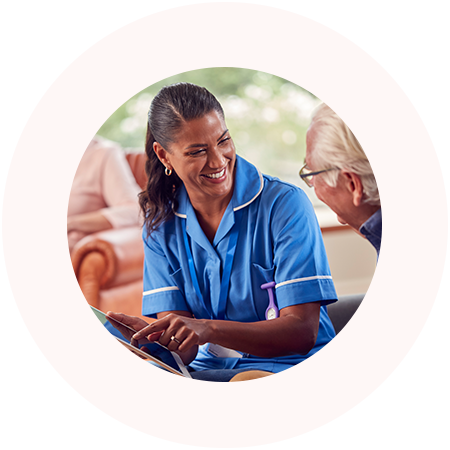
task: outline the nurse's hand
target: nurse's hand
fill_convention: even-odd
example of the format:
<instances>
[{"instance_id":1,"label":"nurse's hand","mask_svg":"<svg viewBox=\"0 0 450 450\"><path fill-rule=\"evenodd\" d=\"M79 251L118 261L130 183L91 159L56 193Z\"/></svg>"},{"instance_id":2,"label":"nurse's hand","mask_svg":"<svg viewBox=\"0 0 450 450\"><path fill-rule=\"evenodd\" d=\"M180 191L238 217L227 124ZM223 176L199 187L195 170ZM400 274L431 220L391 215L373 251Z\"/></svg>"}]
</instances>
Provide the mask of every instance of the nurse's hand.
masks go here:
<instances>
[{"instance_id":1,"label":"nurse's hand","mask_svg":"<svg viewBox=\"0 0 450 450\"><path fill-rule=\"evenodd\" d=\"M211 321L188 317L188 313L178 311L175 313L168 313L161 318L158 314L158 320L143 328L132 337L137 340L141 339L145 337L151 342L157 341L172 351L182 352L187 352L188 350L208 342L208 337L210 332L209 325Z\"/></svg>"},{"instance_id":2,"label":"nurse's hand","mask_svg":"<svg viewBox=\"0 0 450 450\"><path fill-rule=\"evenodd\" d=\"M138 317L133 316L129 316L125 314L112 312L106 312L106 317L113 319L108 321L122 334L122 336L126 339L133 345L138 348L138 344L143 345L149 341L145 338L139 341L132 338L135 332L141 330L149 325L146 321ZM134 331L130 330L131 327Z\"/></svg>"}]
</instances>

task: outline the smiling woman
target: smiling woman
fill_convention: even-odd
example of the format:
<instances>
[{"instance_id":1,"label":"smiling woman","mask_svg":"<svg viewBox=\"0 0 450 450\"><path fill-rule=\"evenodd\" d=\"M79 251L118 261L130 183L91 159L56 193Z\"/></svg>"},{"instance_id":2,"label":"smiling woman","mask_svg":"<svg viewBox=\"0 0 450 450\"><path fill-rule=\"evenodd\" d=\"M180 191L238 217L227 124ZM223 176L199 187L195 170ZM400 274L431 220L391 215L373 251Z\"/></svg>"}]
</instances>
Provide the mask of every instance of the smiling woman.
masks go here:
<instances>
[{"instance_id":1,"label":"smiling woman","mask_svg":"<svg viewBox=\"0 0 450 450\"><path fill-rule=\"evenodd\" d=\"M139 198L145 218L143 237L145 249L143 315L159 319L149 325L143 319L108 312L111 317L137 330L130 342L142 344L141 340L156 341L178 353L191 370L193 378L212 381L227 381L238 373L257 369L272 373L280 372L308 358L328 343L335 335L325 305L335 302L337 297L331 277L319 227L311 204L304 193L297 187L260 173L256 167L237 155L221 106L214 96L204 88L188 83L180 83L163 88L153 100L149 112L146 144L148 185ZM265 286L275 287L276 294L269 297L279 313L267 315L269 296Z\"/></svg>"},{"instance_id":2,"label":"smiling woman","mask_svg":"<svg viewBox=\"0 0 450 450\"><path fill-rule=\"evenodd\" d=\"M183 127L178 134L176 143L172 143L170 152L165 150L159 143L154 142L153 149L159 159L169 170L173 168L183 182L195 211L200 224L211 243L233 193L234 175L234 167L236 160L236 153L233 142L226 127L223 115L214 110L200 118L191 120L188 127Z\"/></svg>"},{"instance_id":3,"label":"smiling woman","mask_svg":"<svg viewBox=\"0 0 450 450\"><path fill-rule=\"evenodd\" d=\"M205 89L188 83L179 83L167 88L163 88L153 100L149 112L146 142L146 152L148 159L146 166L148 181L147 189L140 195L140 204L146 215L146 226L149 232L153 231L167 218L173 214L172 207L176 201L176 191L182 183L194 198L192 201L209 202L211 196L230 195L235 159L235 149L225 125L223 109L217 99ZM214 174L225 168L224 161L228 159L223 155L231 157L233 164L228 169L225 177L213 181ZM205 167L206 155L209 166L219 164L215 168ZM210 187L210 192L202 192L206 187Z\"/></svg>"},{"instance_id":4,"label":"smiling woman","mask_svg":"<svg viewBox=\"0 0 450 450\"><path fill-rule=\"evenodd\" d=\"M212 111L197 119L189 120L189 126L182 127L177 136L177 142L170 144L170 150L166 150L157 142L153 142L153 149L158 158L169 171L174 170L182 181L199 220L208 238L212 242L217 228L233 193L234 171L236 156L234 145L222 115L216 111Z\"/></svg>"}]
</instances>

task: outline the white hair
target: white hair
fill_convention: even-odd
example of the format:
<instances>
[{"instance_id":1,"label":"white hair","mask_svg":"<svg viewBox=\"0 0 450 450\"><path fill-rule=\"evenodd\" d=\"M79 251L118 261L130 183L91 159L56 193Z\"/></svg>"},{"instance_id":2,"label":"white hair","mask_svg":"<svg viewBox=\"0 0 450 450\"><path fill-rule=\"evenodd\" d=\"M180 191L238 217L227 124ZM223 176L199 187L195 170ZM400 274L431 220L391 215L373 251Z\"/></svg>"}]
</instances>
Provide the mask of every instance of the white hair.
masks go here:
<instances>
[{"instance_id":1,"label":"white hair","mask_svg":"<svg viewBox=\"0 0 450 450\"><path fill-rule=\"evenodd\" d=\"M363 202L380 206L380 201L379 194L375 178L369 162L360 144L349 128L337 114L329 107L323 103L314 110L311 124L309 130L313 128L314 140L314 149L311 154L311 159L315 161L315 166L321 169L336 167L340 169L355 173L360 177L363 188ZM339 172L332 170L323 174L324 180L330 187L335 187L337 183Z\"/></svg>"}]
</instances>

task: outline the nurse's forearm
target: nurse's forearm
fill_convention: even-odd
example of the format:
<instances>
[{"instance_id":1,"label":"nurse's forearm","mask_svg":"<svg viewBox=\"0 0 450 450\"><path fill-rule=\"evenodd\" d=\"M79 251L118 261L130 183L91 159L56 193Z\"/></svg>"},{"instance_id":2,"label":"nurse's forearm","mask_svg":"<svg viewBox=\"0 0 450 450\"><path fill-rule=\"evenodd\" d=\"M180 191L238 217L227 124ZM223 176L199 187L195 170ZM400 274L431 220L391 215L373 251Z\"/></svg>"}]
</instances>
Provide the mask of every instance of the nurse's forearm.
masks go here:
<instances>
[{"instance_id":1,"label":"nurse's forearm","mask_svg":"<svg viewBox=\"0 0 450 450\"><path fill-rule=\"evenodd\" d=\"M173 351L177 351L181 355L185 353L190 355L191 349L209 342L221 345L228 348L262 357L275 357L293 354L306 354L314 347L318 333L320 314L320 302L310 303L283 308L280 312L280 318L252 323L189 318L189 313L182 311L167 312L158 314L158 319L135 334L133 338L137 340L145 337L152 341L158 341Z\"/></svg>"},{"instance_id":2,"label":"nurse's forearm","mask_svg":"<svg viewBox=\"0 0 450 450\"><path fill-rule=\"evenodd\" d=\"M320 309L320 303L311 303L286 308L281 311L279 318L255 323L247 323L228 321L209 321L208 341L229 348L261 357L275 357L293 354L306 354L314 347L317 337L319 325Z\"/></svg>"}]
</instances>

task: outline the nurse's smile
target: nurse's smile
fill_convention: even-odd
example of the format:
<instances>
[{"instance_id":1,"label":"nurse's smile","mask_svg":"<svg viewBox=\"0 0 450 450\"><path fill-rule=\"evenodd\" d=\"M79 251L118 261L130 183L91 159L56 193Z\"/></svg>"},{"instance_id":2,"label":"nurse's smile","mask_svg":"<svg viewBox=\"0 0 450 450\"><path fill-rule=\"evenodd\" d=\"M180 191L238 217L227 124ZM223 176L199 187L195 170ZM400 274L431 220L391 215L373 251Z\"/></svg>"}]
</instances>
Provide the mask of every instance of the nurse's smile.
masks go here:
<instances>
[{"instance_id":1,"label":"nurse's smile","mask_svg":"<svg viewBox=\"0 0 450 450\"><path fill-rule=\"evenodd\" d=\"M215 183L222 183L226 178L227 174L226 167L223 168L223 169L218 172L215 173L200 175L204 177L209 181Z\"/></svg>"}]
</instances>

